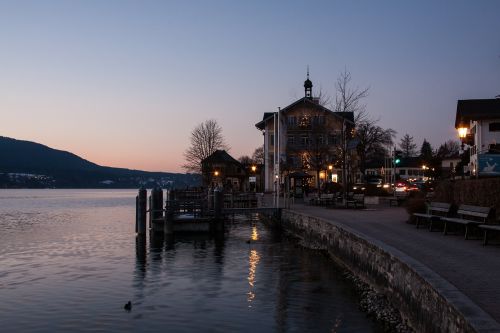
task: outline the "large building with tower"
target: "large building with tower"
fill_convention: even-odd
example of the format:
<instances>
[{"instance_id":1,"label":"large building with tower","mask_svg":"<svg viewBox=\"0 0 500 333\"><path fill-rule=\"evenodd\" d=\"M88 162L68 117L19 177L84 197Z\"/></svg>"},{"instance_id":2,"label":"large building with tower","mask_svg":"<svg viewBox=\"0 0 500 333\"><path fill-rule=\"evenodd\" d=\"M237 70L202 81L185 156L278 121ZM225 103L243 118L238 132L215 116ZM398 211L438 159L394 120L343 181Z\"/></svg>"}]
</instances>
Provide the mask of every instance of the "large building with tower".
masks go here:
<instances>
[{"instance_id":1,"label":"large building with tower","mask_svg":"<svg viewBox=\"0 0 500 333\"><path fill-rule=\"evenodd\" d=\"M307 72L307 78L304 83L304 96L276 112L265 112L261 121L254 125L263 133L264 143L264 185L266 191L275 191L278 185L282 188L286 184L299 194L302 189L313 188L318 188L329 182L349 182L349 178L353 173L353 157L350 153L348 142L352 136L354 127L354 117L352 112L335 112L321 105L319 98L313 97L313 85Z\"/></svg>"}]
</instances>

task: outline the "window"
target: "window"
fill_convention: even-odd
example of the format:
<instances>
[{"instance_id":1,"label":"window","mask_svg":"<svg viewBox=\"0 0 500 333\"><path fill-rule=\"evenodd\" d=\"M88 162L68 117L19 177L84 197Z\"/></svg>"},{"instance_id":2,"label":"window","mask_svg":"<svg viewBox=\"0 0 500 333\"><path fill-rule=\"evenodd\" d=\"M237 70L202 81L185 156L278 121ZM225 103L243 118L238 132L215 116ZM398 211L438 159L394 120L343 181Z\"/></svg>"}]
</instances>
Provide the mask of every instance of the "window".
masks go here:
<instances>
[{"instance_id":1,"label":"window","mask_svg":"<svg viewBox=\"0 0 500 333\"><path fill-rule=\"evenodd\" d=\"M328 142L328 143L332 145L336 145L339 144L338 139L339 138L335 135L329 135Z\"/></svg>"},{"instance_id":2,"label":"window","mask_svg":"<svg viewBox=\"0 0 500 333\"><path fill-rule=\"evenodd\" d=\"M489 126L489 131L492 132L496 132L500 131L500 123L496 122L498 123L490 123Z\"/></svg>"},{"instance_id":3,"label":"window","mask_svg":"<svg viewBox=\"0 0 500 333\"><path fill-rule=\"evenodd\" d=\"M399 172L400 175L406 175L406 170L404 169L400 169Z\"/></svg>"},{"instance_id":4,"label":"window","mask_svg":"<svg viewBox=\"0 0 500 333\"><path fill-rule=\"evenodd\" d=\"M300 140L300 144L304 146L308 146L309 142L309 137L307 136L301 136Z\"/></svg>"},{"instance_id":5,"label":"window","mask_svg":"<svg viewBox=\"0 0 500 333\"><path fill-rule=\"evenodd\" d=\"M272 134L271 133L269 137L270 143L271 144L269 145L274 146L274 135Z\"/></svg>"},{"instance_id":6,"label":"window","mask_svg":"<svg viewBox=\"0 0 500 333\"><path fill-rule=\"evenodd\" d=\"M319 135L317 138L317 144L319 145L323 145L324 141L323 139L323 135Z\"/></svg>"},{"instance_id":7,"label":"window","mask_svg":"<svg viewBox=\"0 0 500 333\"><path fill-rule=\"evenodd\" d=\"M287 143L291 145L293 145L295 140L295 137L293 136L288 136L288 138Z\"/></svg>"},{"instance_id":8,"label":"window","mask_svg":"<svg viewBox=\"0 0 500 333\"><path fill-rule=\"evenodd\" d=\"M295 125L297 124L297 120L296 116L288 116L288 124L291 125Z\"/></svg>"}]
</instances>

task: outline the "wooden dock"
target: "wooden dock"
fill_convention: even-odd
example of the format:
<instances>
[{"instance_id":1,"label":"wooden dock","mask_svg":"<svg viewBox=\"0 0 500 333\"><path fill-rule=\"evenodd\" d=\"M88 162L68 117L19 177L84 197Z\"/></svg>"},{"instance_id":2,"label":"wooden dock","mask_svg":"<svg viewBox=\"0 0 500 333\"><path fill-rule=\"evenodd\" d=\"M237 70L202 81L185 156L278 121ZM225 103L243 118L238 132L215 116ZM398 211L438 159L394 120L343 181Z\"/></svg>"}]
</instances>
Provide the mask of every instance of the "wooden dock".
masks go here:
<instances>
[{"instance_id":1,"label":"wooden dock","mask_svg":"<svg viewBox=\"0 0 500 333\"><path fill-rule=\"evenodd\" d=\"M233 215L261 214L280 217L282 209L263 206L262 195L254 193L224 193L218 190L211 191L193 190L173 190L164 192L160 188L152 189L149 197L146 189L140 189L136 201L136 233L145 235L149 227L150 232L170 234L178 232L189 233L220 231L224 229L224 221L226 216ZM145 223L148 217L149 224Z\"/></svg>"}]
</instances>

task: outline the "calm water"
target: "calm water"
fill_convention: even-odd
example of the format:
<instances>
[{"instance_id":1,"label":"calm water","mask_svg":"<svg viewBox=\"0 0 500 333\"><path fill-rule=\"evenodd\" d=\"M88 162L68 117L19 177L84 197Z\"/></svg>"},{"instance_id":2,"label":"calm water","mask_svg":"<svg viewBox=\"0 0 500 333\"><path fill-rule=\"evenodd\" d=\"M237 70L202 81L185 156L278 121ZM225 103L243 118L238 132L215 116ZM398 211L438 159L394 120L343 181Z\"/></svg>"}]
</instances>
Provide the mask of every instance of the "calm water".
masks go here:
<instances>
[{"instance_id":1,"label":"calm water","mask_svg":"<svg viewBox=\"0 0 500 333\"><path fill-rule=\"evenodd\" d=\"M353 296L332 264L321 255L301 249L275 235L256 219L237 218L227 223L224 237L212 238L200 236L169 241L159 238L144 243L136 240L134 232L135 191L121 190L0 190L0 332L130 332L134 331L209 332L371 332L375 330L372 324L358 308ZM126 312L122 307L131 299L133 306L132 311Z\"/></svg>"}]
</instances>

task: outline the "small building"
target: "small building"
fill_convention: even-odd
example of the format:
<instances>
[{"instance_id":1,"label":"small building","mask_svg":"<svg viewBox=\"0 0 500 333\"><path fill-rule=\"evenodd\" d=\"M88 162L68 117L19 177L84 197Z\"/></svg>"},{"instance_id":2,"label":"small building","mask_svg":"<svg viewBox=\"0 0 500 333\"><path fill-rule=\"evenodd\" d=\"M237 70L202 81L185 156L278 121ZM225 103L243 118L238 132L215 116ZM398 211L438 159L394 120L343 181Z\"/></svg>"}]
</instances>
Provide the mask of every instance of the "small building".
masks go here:
<instances>
[{"instance_id":1,"label":"small building","mask_svg":"<svg viewBox=\"0 0 500 333\"><path fill-rule=\"evenodd\" d=\"M457 106L455 126L459 133L463 146L466 145L470 146L469 152L470 156L470 161L468 166L471 176L500 176L500 98L494 99L484 99L458 100Z\"/></svg>"},{"instance_id":2,"label":"small building","mask_svg":"<svg viewBox=\"0 0 500 333\"><path fill-rule=\"evenodd\" d=\"M386 182L390 182L393 180L392 176L395 172L395 180L420 181L428 181L433 173L433 170L426 167L424 162L418 157L407 157L400 159L400 163L393 168L390 162L391 166L375 165L369 165L365 172L367 176L380 176Z\"/></svg>"},{"instance_id":3,"label":"small building","mask_svg":"<svg viewBox=\"0 0 500 333\"><path fill-rule=\"evenodd\" d=\"M203 186L208 187L219 187L227 190L242 191L245 189L245 183L247 180L247 173L242 164L231 156L224 150L217 150L201 162L202 166Z\"/></svg>"}]
</instances>

